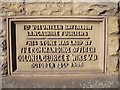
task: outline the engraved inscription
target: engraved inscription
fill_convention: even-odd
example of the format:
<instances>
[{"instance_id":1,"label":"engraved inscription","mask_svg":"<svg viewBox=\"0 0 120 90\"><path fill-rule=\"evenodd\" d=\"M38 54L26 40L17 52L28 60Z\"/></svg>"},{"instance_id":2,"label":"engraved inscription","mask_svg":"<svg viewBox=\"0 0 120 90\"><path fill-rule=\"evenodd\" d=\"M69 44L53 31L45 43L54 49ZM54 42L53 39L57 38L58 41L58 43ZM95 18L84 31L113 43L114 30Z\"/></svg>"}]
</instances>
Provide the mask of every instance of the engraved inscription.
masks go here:
<instances>
[{"instance_id":1,"label":"engraved inscription","mask_svg":"<svg viewBox=\"0 0 120 90\"><path fill-rule=\"evenodd\" d=\"M12 59L9 64L11 68L10 67L10 72L13 73L43 73L52 73L50 74L57 73L76 73L87 72L85 73L92 72L104 72L105 64L104 62L105 58L104 53L105 55L105 22L103 17L95 18L91 17L87 18L75 17L72 18L68 17L62 17L60 18L56 17L52 18L50 17L49 19L44 17L39 19L33 18L30 19L25 17L26 18L20 19L10 20L9 26L10 38L10 50L11 54L10 59Z\"/></svg>"},{"instance_id":2,"label":"engraved inscription","mask_svg":"<svg viewBox=\"0 0 120 90\"><path fill-rule=\"evenodd\" d=\"M84 67L85 63L86 62L91 61L95 62L94 61L98 60L99 56L98 56L96 47L93 44L92 46L93 42L90 35L88 34L91 33L94 28L94 25L64 25L66 24L62 25L44 25L32 24L26 25L27 24L23 25L23 31L25 31L27 38L24 44L20 49L19 52L20 52L18 56L17 55L18 63L24 62L25 63L31 62L31 64L28 64L32 67L30 68L43 69L55 69L74 68L80 68Z\"/></svg>"}]
</instances>

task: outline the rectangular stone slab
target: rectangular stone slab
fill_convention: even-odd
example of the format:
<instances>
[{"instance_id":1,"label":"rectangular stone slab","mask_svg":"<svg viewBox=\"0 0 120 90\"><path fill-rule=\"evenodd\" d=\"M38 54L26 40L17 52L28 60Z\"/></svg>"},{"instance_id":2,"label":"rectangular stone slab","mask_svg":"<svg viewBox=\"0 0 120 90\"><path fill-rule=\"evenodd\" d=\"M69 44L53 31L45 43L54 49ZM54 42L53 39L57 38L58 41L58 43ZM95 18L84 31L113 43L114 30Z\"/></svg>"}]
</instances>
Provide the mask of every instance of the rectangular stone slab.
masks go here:
<instances>
[{"instance_id":1,"label":"rectangular stone slab","mask_svg":"<svg viewBox=\"0 0 120 90\"><path fill-rule=\"evenodd\" d=\"M12 75L16 74L19 75L38 75L67 74L78 74L87 73L85 74L105 73L106 71L106 65L107 37L107 21L105 17L97 16L86 16L88 17L82 16L71 16L73 17L68 16L54 17L42 16L44 17L9 17L7 23L8 21L8 33L7 37L8 47L8 52L9 74Z\"/></svg>"}]
</instances>

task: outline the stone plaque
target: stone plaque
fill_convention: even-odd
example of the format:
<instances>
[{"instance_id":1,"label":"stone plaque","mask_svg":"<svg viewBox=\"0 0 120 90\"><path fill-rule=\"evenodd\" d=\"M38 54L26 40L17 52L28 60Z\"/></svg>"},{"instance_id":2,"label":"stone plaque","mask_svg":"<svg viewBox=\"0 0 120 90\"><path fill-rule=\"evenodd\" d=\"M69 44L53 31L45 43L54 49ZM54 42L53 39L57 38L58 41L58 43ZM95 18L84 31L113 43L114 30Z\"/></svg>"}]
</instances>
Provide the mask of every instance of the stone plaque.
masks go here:
<instances>
[{"instance_id":1,"label":"stone plaque","mask_svg":"<svg viewBox=\"0 0 120 90\"><path fill-rule=\"evenodd\" d=\"M9 70L9 74L34 74L38 75L45 74L73 74L92 73L90 74L99 73L104 73L106 70L106 39L106 18L102 17L79 17L75 16L71 17L65 16L67 17L12 17L8 18L8 42Z\"/></svg>"}]
</instances>

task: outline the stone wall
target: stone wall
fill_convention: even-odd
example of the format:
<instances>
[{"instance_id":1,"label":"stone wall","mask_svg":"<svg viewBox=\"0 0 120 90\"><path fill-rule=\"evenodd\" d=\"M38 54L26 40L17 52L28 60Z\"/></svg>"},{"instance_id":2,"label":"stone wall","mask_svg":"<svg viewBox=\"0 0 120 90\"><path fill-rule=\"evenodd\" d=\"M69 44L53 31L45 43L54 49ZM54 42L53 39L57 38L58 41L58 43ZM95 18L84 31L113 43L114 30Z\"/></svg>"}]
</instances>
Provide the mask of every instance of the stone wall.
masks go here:
<instances>
[{"instance_id":1,"label":"stone wall","mask_svg":"<svg viewBox=\"0 0 120 90\"><path fill-rule=\"evenodd\" d=\"M1 6L0 10L2 13L1 12L2 22L2 28L0 28L0 57L2 68L2 73L3 75L7 75L7 57L6 52L7 54L6 31L7 31L6 18L10 16L76 16L74 15L79 16L83 15L86 16L107 16L108 18L108 26L110 27L108 33L108 60L107 69L109 73L115 74L119 69L119 52L118 54L120 47L119 45L120 41L120 17L119 19L120 13L120 4L117 2L80 2L74 2L71 0L71 2L26 2L23 0L23 2L1 2L2 5ZM118 23L119 25L119 30L118 27Z\"/></svg>"}]
</instances>

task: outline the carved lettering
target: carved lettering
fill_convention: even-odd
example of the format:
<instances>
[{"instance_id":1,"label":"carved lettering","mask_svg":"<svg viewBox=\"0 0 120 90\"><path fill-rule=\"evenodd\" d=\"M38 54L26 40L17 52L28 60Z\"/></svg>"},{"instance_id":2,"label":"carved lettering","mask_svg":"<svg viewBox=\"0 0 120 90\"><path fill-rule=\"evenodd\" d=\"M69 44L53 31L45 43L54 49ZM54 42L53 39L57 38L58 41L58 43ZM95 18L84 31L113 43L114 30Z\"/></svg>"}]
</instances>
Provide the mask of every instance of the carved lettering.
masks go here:
<instances>
[{"instance_id":1,"label":"carved lettering","mask_svg":"<svg viewBox=\"0 0 120 90\"><path fill-rule=\"evenodd\" d=\"M19 50L20 53L19 54L17 58L18 59L18 63L23 63L21 62L27 63L31 63L30 66L33 69L42 69L40 70L47 69L61 69L82 68L87 67L86 63L93 62L95 62L100 59L99 58L98 52L96 47L93 42L95 40L91 39L91 34L90 34L94 29L94 25L80 24L77 25L76 23L75 25L69 24L70 25L64 24L48 24L50 25L44 24L27 24L23 26L23 27L26 32L27 38L24 44Z\"/></svg>"}]
</instances>

